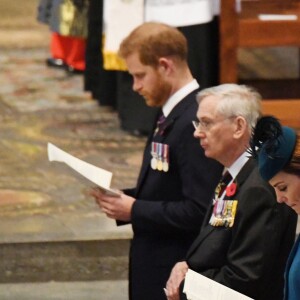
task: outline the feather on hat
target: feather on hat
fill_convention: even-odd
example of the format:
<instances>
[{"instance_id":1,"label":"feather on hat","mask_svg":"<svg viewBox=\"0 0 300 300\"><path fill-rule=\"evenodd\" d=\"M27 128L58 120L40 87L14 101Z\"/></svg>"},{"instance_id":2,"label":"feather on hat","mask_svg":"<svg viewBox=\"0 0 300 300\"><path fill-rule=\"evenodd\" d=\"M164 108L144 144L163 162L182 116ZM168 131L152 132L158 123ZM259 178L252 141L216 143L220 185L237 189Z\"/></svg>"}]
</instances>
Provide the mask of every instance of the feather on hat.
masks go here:
<instances>
[{"instance_id":1,"label":"feather on hat","mask_svg":"<svg viewBox=\"0 0 300 300\"><path fill-rule=\"evenodd\" d=\"M258 162L259 171L263 179L269 180L281 170L282 170L291 159L296 143L296 132L291 127L281 126L280 122L274 116L264 116L258 120L256 127L254 128L250 142L250 153Z\"/></svg>"}]
</instances>

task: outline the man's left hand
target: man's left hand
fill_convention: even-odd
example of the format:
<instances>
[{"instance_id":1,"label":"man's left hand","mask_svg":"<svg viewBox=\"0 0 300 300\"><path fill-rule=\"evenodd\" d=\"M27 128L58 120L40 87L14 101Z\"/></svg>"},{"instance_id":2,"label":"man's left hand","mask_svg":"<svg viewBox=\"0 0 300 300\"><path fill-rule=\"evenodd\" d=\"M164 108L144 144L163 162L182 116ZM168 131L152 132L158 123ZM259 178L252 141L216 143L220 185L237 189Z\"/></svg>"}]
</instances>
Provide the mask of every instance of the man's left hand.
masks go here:
<instances>
[{"instance_id":1,"label":"man's left hand","mask_svg":"<svg viewBox=\"0 0 300 300\"><path fill-rule=\"evenodd\" d=\"M126 195L122 193L121 192L119 196L109 196L104 193L99 189L95 188L91 190L90 195L93 196L96 202L104 213L110 218L117 220L124 221L126 222L131 220L131 214L132 206L136 199L132 197Z\"/></svg>"}]
</instances>

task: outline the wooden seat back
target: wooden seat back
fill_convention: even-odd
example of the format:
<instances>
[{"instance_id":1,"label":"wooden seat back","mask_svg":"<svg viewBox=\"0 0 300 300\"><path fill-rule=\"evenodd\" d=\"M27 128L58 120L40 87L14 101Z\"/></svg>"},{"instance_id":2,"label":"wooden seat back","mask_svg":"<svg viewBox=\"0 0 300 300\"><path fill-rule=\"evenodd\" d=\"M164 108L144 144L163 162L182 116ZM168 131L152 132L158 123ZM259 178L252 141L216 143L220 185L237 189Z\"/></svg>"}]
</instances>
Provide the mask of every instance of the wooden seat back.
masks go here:
<instances>
[{"instance_id":1,"label":"wooden seat back","mask_svg":"<svg viewBox=\"0 0 300 300\"><path fill-rule=\"evenodd\" d=\"M238 83L238 47L262 47L285 46L296 46L300 48L300 0L242 0L240 14L236 10L236 0L221 0L220 27L220 83ZM298 99L272 99L263 101L263 110L264 114L270 114L279 118L283 124L300 129L300 94ZM296 20L275 20L264 21L259 18L261 14L266 15L296 16Z\"/></svg>"},{"instance_id":2,"label":"wooden seat back","mask_svg":"<svg viewBox=\"0 0 300 300\"><path fill-rule=\"evenodd\" d=\"M220 83L238 82L237 70L238 68L237 55L239 47L261 47L284 46L296 46L300 47L300 1L282 0L259 0L255 1L251 0L241 2L241 11L239 14L235 8L235 0L221 0L220 27ZM297 20L277 20L263 21L258 17L263 14L266 15L296 16Z\"/></svg>"}]
</instances>

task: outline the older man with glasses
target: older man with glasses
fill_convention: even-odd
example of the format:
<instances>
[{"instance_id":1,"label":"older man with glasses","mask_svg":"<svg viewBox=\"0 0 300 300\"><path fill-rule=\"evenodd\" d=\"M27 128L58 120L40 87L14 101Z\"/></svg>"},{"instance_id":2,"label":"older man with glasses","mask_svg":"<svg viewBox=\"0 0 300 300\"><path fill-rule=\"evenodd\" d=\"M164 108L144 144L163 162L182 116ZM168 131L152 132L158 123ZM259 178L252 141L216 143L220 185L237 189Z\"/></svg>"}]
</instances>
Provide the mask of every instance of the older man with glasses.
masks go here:
<instances>
[{"instance_id":1,"label":"older man with glasses","mask_svg":"<svg viewBox=\"0 0 300 300\"><path fill-rule=\"evenodd\" d=\"M200 139L200 143L207 157L215 159L225 166L226 180L220 182L216 189L214 198L204 220L200 233L188 251L185 260L178 263L174 266L166 286L166 295L169 300L186 299L181 290L184 283L185 275L189 268L196 272L239 292L257 300L282 299L283 295L283 277L285 263L295 238L296 216L291 209L277 203L273 188L260 177L256 165L247 152L252 129L261 113L261 96L255 91L249 87L235 84L226 84L202 90L197 96L199 104L197 115L198 121L193 122L195 129L194 136Z\"/></svg>"}]
</instances>

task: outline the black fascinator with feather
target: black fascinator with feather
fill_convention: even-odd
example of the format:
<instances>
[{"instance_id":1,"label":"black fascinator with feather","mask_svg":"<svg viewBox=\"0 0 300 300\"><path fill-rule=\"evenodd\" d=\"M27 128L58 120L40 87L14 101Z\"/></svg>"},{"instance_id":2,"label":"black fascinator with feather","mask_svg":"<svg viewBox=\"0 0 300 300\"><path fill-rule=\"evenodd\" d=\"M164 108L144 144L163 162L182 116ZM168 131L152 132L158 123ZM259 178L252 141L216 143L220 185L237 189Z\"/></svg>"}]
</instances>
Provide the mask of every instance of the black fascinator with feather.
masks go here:
<instances>
[{"instance_id":1,"label":"black fascinator with feather","mask_svg":"<svg viewBox=\"0 0 300 300\"><path fill-rule=\"evenodd\" d=\"M296 132L291 128L283 126L280 123L274 116L264 116L258 120L256 127L253 130L250 142L250 148L249 152L258 162L259 170L261 175L265 180L269 180L287 164L292 156L296 141Z\"/></svg>"},{"instance_id":2,"label":"black fascinator with feather","mask_svg":"<svg viewBox=\"0 0 300 300\"><path fill-rule=\"evenodd\" d=\"M275 117L271 116L267 116L259 119L252 133L252 137L250 141L250 154L255 158L257 158L259 152L262 146L264 146L265 150L269 155L270 157L273 156L272 153L278 146L278 142L279 142L278 138L282 135L282 128L280 122Z\"/></svg>"}]
</instances>

